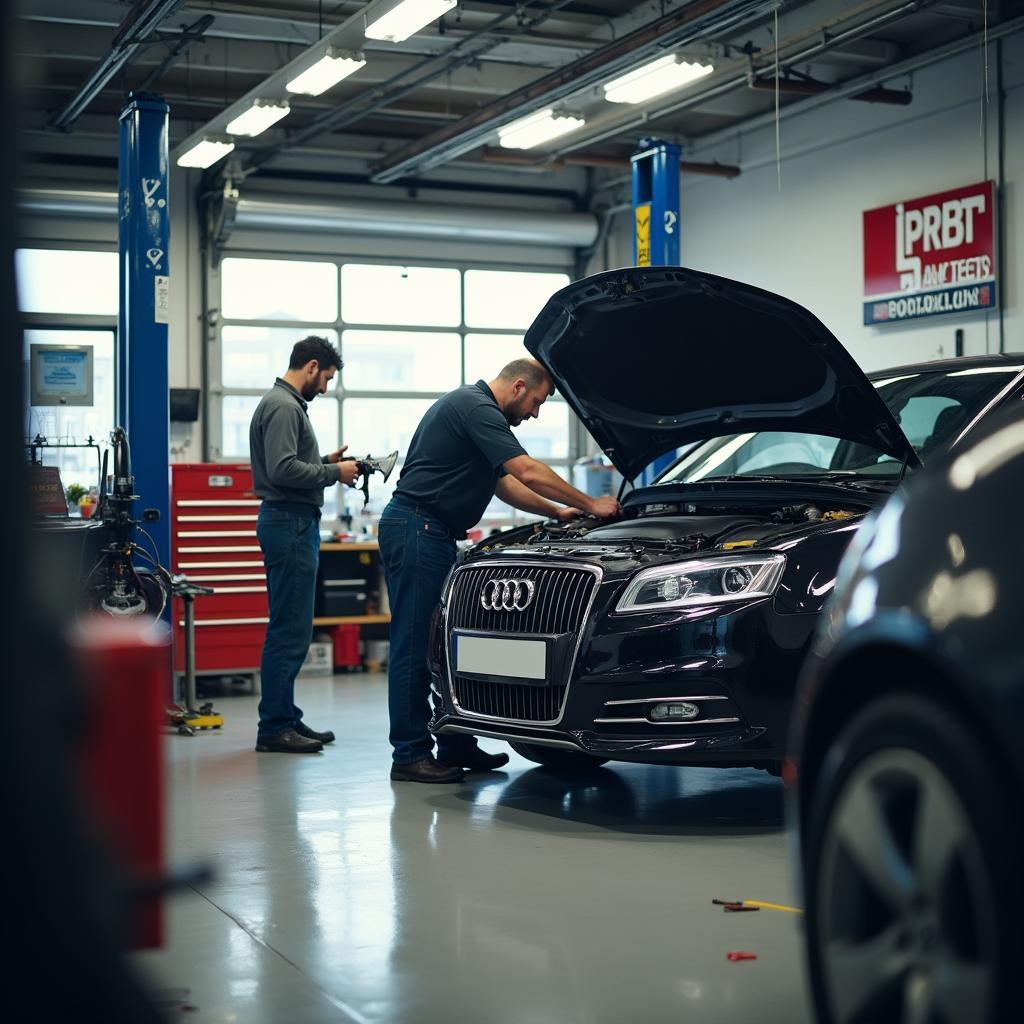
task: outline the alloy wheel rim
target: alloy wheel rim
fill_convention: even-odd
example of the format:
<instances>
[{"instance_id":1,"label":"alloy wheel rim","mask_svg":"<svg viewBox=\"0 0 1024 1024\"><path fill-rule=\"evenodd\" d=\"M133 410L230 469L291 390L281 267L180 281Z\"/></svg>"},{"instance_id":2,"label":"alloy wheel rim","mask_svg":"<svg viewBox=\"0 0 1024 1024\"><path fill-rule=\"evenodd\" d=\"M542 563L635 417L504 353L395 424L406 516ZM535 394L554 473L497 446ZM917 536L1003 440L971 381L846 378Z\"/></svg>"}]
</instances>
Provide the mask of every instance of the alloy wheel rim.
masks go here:
<instances>
[{"instance_id":1,"label":"alloy wheel rim","mask_svg":"<svg viewBox=\"0 0 1024 1024\"><path fill-rule=\"evenodd\" d=\"M827 823L818 880L817 920L823 975L832 1017L836 1024L864 1024L884 1021L893 1024L944 1024L987 1019L995 984L995 903L978 837L957 794L936 764L913 750L896 748L879 751L866 758L846 779Z\"/></svg>"}]
</instances>

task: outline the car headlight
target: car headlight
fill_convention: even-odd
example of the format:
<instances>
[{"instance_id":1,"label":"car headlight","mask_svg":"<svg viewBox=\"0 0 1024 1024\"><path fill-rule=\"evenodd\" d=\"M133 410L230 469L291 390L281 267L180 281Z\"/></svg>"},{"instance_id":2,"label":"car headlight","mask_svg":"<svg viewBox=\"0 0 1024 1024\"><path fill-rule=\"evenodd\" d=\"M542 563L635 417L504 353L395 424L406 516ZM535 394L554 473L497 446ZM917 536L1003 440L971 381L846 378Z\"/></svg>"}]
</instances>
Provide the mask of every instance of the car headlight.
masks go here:
<instances>
[{"instance_id":1,"label":"car headlight","mask_svg":"<svg viewBox=\"0 0 1024 1024\"><path fill-rule=\"evenodd\" d=\"M775 593L784 572L786 561L785 554L768 553L721 556L717 558L657 566L641 571L630 581L616 607L616 613L665 611L687 607L733 602L770 596Z\"/></svg>"}]
</instances>

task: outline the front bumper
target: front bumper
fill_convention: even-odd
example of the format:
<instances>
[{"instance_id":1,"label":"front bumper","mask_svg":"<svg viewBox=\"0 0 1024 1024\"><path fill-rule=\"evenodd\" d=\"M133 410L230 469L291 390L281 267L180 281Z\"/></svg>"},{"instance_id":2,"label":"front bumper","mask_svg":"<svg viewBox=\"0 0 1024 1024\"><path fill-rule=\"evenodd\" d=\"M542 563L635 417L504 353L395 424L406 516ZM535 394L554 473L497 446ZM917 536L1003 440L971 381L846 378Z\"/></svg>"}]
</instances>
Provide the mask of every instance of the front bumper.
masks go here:
<instances>
[{"instance_id":1,"label":"front bumper","mask_svg":"<svg viewBox=\"0 0 1024 1024\"><path fill-rule=\"evenodd\" d=\"M570 677L561 713L556 722L534 723L466 712L459 704L449 665L451 646L447 637L435 646L431 681L435 711L429 728L435 733L457 732L569 749L614 760L649 763L732 766L761 765L782 760L795 681L817 619L816 614L778 614L769 599L725 611L702 609L683 614L615 616L598 610L584 626L582 640ZM646 716L655 702L676 700L692 702L700 708L698 717L688 722L654 723ZM496 677L490 685L500 687L512 681Z\"/></svg>"}]
</instances>

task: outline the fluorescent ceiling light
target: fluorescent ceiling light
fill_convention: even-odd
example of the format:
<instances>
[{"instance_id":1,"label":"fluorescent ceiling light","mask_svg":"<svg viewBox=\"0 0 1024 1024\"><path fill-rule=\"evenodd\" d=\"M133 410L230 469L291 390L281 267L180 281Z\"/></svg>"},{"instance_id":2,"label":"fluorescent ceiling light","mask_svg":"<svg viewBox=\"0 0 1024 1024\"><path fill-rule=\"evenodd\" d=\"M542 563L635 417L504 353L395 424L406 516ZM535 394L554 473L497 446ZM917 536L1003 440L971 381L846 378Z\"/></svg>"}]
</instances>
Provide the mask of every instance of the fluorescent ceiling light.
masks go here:
<instances>
[{"instance_id":1,"label":"fluorescent ceiling light","mask_svg":"<svg viewBox=\"0 0 1024 1024\"><path fill-rule=\"evenodd\" d=\"M177 160L177 165L183 167L204 169L211 166L232 151L235 147L235 143L209 138L204 138L180 156Z\"/></svg>"},{"instance_id":2,"label":"fluorescent ceiling light","mask_svg":"<svg viewBox=\"0 0 1024 1024\"><path fill-rule=\"evenodd\" d=\"M670 54L604 84L605 99L611 102L636 104L692 83L713 72L713 65L683 61L676 55Z\"/></svg>"},{"instance_id":3,"label":"fluorescent ceiling light","mask_svg":"<svg viewBox=\"0 0 1024 1024\"><path fill-rule=\"evenodd\" d=\"M504 148L529 149L583 127L585 119L567 114L556 115L551 107L500 128L498 132L500 144Z\"/></svg>"},{"instance_id":4,"label":"fluorescent ceiling light","mask_svg":"<svg viewBox=\"0 0 1024 1024\"><path fill-rule=\"evenodd\" d=\"M270 101L257 100L249 109L228 123L226 130L229 134L240 136L257 136L265 130L288 114L290 108L286 102L277 103Z\"/></svg>"},{"instance_id":5,"label":"fluorescent ceiling light","mask_svg":"<svg viewBox=\"0 0 1024 1024\"><path fill-rule=\"evenodd\" d=\"M403 0L365 28L365 35L369 38L393 42L402 42L456 6L457 0Z\"/></svg>"},{"instance_id":6,"label":"fluorescent ceiling light","mask_svg":"<svg viewBox=\"0 0 1024 1024\"><path fill-rule=\"evenodd\" d=\"M356 72L366 64L363 54L336 50L330 47L323 57L296 77L285 84L288 92L313 96L318 96L340 81Z\"/></svg>"}]
</instances>

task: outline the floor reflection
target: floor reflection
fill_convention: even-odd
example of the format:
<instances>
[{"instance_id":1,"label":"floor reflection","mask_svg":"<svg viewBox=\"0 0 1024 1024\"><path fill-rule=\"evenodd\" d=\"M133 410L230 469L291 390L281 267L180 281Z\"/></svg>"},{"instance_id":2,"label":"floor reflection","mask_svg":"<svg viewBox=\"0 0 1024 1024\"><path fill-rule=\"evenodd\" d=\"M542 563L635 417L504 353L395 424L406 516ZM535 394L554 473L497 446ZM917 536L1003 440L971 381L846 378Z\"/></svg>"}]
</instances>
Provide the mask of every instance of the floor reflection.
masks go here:
<instances>
[{"instance_id":1,"label":"floor reflection","mask_svg":"<svg viewBox=\"0 0 1024 1024\"><path fill-rule=\"evenodd\" d=\"M658 835L725 835L764 834L783 829L783 787L779 780L755 769L715 769L633 765L618 765L599 768L575 778L540 766L501 781L490 780L462 789L458 795L478 808L490 808L493 816L500 819L507 810L633 834Z\"/></svg>"}]
</instances>

